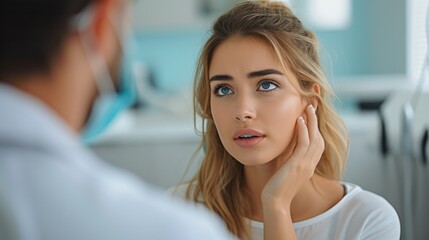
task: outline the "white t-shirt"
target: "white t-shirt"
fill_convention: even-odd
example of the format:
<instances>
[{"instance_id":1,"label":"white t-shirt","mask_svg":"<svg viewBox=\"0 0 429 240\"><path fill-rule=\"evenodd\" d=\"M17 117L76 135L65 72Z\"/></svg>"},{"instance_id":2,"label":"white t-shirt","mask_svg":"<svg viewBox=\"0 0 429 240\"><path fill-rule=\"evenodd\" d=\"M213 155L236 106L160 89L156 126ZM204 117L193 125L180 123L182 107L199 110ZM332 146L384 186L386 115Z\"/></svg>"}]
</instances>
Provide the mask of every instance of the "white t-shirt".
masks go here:
<instances>
[{"instance_id":1,"label":"white t-shirt","mask_svg":"<svg viewBox=\"0 0 429 240\"><path fill-rule=\"evenodd\" d=\"M373 193L363 190L359 186L349 183L341 183L346 187L347 193L337 204L322 214L306 220L294 223L297 239L302 240L365 240L396 240L400 238L400 224L398 216L393 207L383 198ZM264 223L250 220L253 240L262 240L264 233ZM174 192L178 195L183 197L186 190L186 185L180 185Z\"/></svg>"}]
</instances>

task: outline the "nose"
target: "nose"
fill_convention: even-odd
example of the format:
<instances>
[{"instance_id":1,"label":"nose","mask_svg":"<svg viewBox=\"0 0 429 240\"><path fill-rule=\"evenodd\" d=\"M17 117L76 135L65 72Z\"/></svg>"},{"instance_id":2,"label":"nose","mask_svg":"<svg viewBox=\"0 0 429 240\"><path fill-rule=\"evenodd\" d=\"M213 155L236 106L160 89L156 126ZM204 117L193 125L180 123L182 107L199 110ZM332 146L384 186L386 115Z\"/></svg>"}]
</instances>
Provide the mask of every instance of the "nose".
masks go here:
<instances>
[{"instance_id":1,"label":"nose","mask_svg":"<svg viewBox=\"0 0 429 240\"><path fill-rule=\"evenodd\" d=\"M255 119L256 118L256 114L255 105L253 101L247 97L244 96L238 99L238 103L236 106L236 111L234 115L234 119L238 121L243 122Z\"/></svg>"},{"instance_id":2,"label":"nose","mask_svg":"<svg viewBox=\"0 0 429 240\"><path fill-rule=\"evenodd\" d=\"M240 113L236 114L235 119L242 122L247 121L253 119L254 119L254 118L253 114L249 112L250 113L245 112L247 113L242 112L244 113Z\"/></svg>"}]
</instances>

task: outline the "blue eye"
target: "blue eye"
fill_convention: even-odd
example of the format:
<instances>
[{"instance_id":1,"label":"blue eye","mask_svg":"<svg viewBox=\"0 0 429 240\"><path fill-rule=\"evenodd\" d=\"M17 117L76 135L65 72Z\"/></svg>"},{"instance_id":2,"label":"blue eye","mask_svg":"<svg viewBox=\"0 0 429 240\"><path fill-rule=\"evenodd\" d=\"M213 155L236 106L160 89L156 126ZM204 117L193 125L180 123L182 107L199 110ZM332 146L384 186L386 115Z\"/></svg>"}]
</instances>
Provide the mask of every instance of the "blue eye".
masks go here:
<instances>
[{"instance_id":1,"label":"blue eye","mask_svg":"<svg viewBox=\"0 0 429 240\"><path fill-rule=\"evenodd\" d=\"M261 83L258 89L260 91L270 91L274 90L279 87L277 85L273 83L268 81L265 81Z\"/></svg>"},{"instance_id":2,"label":"blue eye","mask_svg":"<svg viewBox=\"0 0 429 240\"><path fill-rule=\"evenodd\" d=\"M223 96L228 95L233 93L233 92L229 87L223 86L221 86L217 88L216 87L215 94L219 96Z\"/></svg>"}]
</instances>

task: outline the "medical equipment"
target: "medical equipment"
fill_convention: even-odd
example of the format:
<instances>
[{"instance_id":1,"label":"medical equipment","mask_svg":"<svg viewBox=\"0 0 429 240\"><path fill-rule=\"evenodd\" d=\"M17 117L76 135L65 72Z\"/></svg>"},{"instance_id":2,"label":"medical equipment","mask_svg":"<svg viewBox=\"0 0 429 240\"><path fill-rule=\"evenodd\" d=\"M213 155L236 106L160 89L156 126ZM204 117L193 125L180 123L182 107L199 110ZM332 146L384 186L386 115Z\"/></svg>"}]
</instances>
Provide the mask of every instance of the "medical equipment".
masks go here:
<instances>
[{"instance_id":1,"label":"medical equipment","mask_svg":"<svg viewBox=\"0 0 429 240\"><path fill-rule=\"evenodd\" d=\"M428 3L426 14L426 56L423 61L423 64L418 82L417 81L416 89L413 94L410 101L405 102L402 109L401 120L402 124L401 129L401 163L403 173L402 178L402 186L403 228L406 239L415 239L415 235L416 230L414 229L415 223L420 221L415 221L418 215L418 204L421 194L419 194L418 179L419 167L427 167L426 164L421 165L418 160L426 161L427 128L423 135L421 147L421 157L418 156L418 152L415 147L415 138L413 130L413 126L415 122L415 110L421 100L424 90L425 82L429 76L426 74L429 67L429 5ZM424 184L429 184L429 181Z\"/></svg>"},{"instance_id":2,"label":"medical equipment","mask_svg":"<svg viewBox=\"0 0 429 240\"><path fill-rule=\"evenodd\" d=\"M428 80L429 60L429 3L427 6L425 23L426 41L426 55L423 62L420 74L414 91L402 91L392 94L383 105L380 111L381 121L381 149L384 156L390 160L387 155L395 160L398 172L401 209L400 213L402 229L402 236L404 240L425 239L429 239L429 229L422 224L428 221L429 215L429 208L426 201L429 200L429 168L427 164L427 158L429 119L429 113L427 105L429 101L429 93L425 91L425 85Z\"/></svg>"},{"instance_id":3,"label":"medical equipment","mask_svg":"<svg viewBox=\"0 0 429 240\"><path fill-rule=\"evenodd\" d=\"M425 165L427 165L428 153L427 148L429 148L428 141L429 129L426 129L423 135L421 143L421 152L422 160Z\"/></svg>"}]
</instances>

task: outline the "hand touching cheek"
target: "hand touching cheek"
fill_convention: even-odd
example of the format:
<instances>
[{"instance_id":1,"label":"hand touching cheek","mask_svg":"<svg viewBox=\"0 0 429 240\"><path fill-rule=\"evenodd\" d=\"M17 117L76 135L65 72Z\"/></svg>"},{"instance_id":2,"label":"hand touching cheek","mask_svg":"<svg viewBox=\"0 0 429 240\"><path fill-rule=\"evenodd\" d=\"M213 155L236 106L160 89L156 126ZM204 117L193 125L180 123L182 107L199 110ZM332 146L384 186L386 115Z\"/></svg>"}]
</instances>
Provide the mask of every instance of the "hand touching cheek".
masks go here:
<instances>
[{"instance_id":1,"label":"hand touching cheek","mask_svg":"<svg viewBox=\"0 0 429 240\"><path fill-rule=\"evenodd\" d=\"M283 160L284 163L266 184L262 192L262 198L263 204L273 205L279 203L280 206L288 206L301 187L313 176L316 167L324 150L324 140L318 128L317 117L313 106L309 105L306 110L307 124L303 117L297 118L296 129L296 145L292 153L287 159Z\"/></svg>"}]
</instances>

